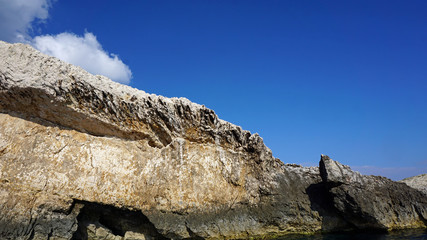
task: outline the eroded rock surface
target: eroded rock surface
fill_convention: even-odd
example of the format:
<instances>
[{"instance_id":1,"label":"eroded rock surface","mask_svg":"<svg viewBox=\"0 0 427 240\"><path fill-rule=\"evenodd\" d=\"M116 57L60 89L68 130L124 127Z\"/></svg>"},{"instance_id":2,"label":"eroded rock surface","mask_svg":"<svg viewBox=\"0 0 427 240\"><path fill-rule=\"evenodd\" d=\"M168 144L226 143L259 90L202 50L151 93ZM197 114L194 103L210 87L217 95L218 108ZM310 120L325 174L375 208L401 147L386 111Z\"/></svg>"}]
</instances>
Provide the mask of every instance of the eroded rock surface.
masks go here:
<instances>
[{"instance_id":1,"label":"eroded rock surface","mask_svg":"<svg viewBox=\"0 0 427 240\"><path fill-rule=\"evenodd\" d=\"M94 76L79 68L40 53L26 45L0 43L0 126L1 188L4 193L0 200L4 202L1 214L0 225L11 225L2 229L2 236L31 236L37 234L69 238L78 228L75 212L79 212L76 206L84 202L140 211L164 238L221 238L239 238L291 232L320 230L320 218L317 212L312 210L305 190L311 183L321 181L316 170L285 166L281 161L273 157L271 152L263 143L262 138L239 127L219 119L213 111L183 98L166 98L146 93L114 82L102 76ZM56 215L63 220L57 223L69 227L66 234L47 224L32 224L44 218L50 219ZM59 205L65 210L56 211Z\"/></svg>"},{"instance_id":2,"label":"eroded rock surface","mask_svg":"<svg viewBox=\"0 0 427 240\"><path fill-rule=\"evenodd\" d=\"M333 205L342 217L351 225L359 229L395 229L421 226L425 226L427 218L427 199L423 193L407 186L406 184L392 181L384 177L376 176L366 176L352 170L347 166L334 161L327 156L322 155L320 163L320 171L323 182L329 190L330 195Z\"/></svg>"},{"instance_id":3,"label":"eroded rock surface","mask_svg":"<svg viewBox=\"0 0 427 240\"><path fill-rule=\"evenodd\" d=\"M169 239L240 238L273 236L296 232L332 231L340 229L355 229L359 227L342 215L343 210L330 193L353 183L352 171L343 172L342 176L328 171L333 187L317 167L307 168L292 164L284 164L273 156L260 137L222 120L211 110L182 98L167 98L151 94L116 83L102 76L94 76L79 68L43 54L26 45L0 42L0 233L1 239ZM403 211L408 217L397 217L394 224L382 223L373 227L420 227L425 220L426 204L422 201L414 205L403 198L403 209L390 205L390 211ZM397 192L412 201L416 194L406 185ZM366 191L365 178L358 175L359 191ZM355 201L354 205L364 211L368 203ZM383 186L396 183L386 180L373 183ZM361 218L371 219L382 215L364 214ZM406 213L410 205L416 210ZM351 181L344 183L348 177Z\"/></svg>"},{"instance_id":4,"label":"eroded rock surface","mask_svg":"<svg viewBox=\"0 0 427 240\"><path fill-rule=\"evenodd\" d=\"M421 191L427 195L427 174L423 174L415 176L407 178L406 178L398 182L402 182L413 188L417 189Z\"/></svg>"}]
</instances>

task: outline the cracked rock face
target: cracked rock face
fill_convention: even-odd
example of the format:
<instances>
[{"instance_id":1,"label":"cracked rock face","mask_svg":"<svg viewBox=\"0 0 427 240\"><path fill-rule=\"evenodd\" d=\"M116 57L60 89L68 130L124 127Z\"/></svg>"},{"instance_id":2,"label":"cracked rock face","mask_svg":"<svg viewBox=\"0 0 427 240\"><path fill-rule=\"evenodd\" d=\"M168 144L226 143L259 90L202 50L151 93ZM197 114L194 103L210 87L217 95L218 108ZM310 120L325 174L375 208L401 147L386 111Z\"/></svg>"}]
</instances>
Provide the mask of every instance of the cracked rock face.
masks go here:
<instances>
[{"instance_id":1,"label":"cracked rock face","mask_svg":"<svg viewBox=\"0 0 427 240\"><path fill-rule=\"evenodd\" d=\"M398 181L404 183L411 187L419 190L427 195L427 174L423 174L419 175L403 179L404 180Z\"/></svg>"},{"instance_id":2,"label":"cracked rock face","mask_svg":"<svg viewBox=\"0 0 427 240\"><path fill-rule=\"evenodd\" d=\"M339 213L345 221L359 229L395 229L420 226L421 227L425 226L427 218L427 199L423 193L409 187L405 183L394 182L384 177L376 176L365 176L351 170L349 166L343 165L331 159L327 156L322 155L320 163L320 171L323 182L329 190L330 198L334 207Z\"/></svg>"},{"instance_id":3,"label":"cracked rock face","mask_svg":"<svg viewBox=\"0 0 427 240\"><path fill-rule=\"evenodd\" d=\"M1 235L11 239L21 237L48 236L69 239L80 226L76 216L86 203L96 203L121 209L137 210L143 214L161 236L168 238L239 238L315 230L320 228L320 216L310 208L309 199L304 192L309 185L320 180L317 171L298 167L287 167L279 160L273 157L271 151L264 145L261 137L222 120L211 110L182 98L167 98L150 94L114 82L102 76L94 76L79 68L43 54L26 45L0 42L0 144L2 205L0 221ZM97 232L95 219L89 230ZM40 219L56 222L51 226ZM68 228L63 230L56 227L58 223ZM119 230L123 236L128 229Z\"/></svg>"},{"instance_id":4,"label":"cracked rock face","mask_svg":"<svg viewBox=\"0 0 427 240\"><path fill-rule=\"evenodd\" d=\"M260 137L218 118L213 111L183 98L167 98L151 94L113 82L105 77L92 75L79 68L43 54L26 45L0 43L0 239L169 239L240 238L274 236L295 232L333 231L345 228L356 230L359 226L344 216L349 211L338 196L367 191L377 194L393 205L380 211L397 210L405 214L389 220L395 223L372 221L372 228L420 226L425 219L426 205L423 201L412 204L418 192L403 184L397 185L389 180L375 180L357 174L337 163L333 165L321 163L321 174L318 167L307 168L292 164L284 164L273 156ZM370 204L356 199L350 206L362 210L361 220L382 217L368 212ZM381 192L389 186L399 186L400 191L388 190L393 201ZM397 205L398 193L407 198ZM370 189L376 185L380 188L378 194ZM369 201L378 202L372 195ZM367 182L375 185L366 187ZM410 206L417 210L409 211Z\"/></svg>"}]
</instances>

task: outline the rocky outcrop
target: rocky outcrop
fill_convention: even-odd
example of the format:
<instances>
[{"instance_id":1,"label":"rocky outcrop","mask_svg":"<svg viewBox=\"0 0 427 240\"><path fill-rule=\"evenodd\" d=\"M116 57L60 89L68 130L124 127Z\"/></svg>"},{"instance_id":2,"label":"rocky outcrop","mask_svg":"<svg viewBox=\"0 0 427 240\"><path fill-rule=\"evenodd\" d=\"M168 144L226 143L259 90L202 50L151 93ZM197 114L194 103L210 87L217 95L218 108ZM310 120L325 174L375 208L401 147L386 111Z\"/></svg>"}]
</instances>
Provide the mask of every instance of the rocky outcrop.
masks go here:
<instances>
[{"instance_id":1,"label":"rocky outcrop","mask_svg":"<svg viewBox=\"0 0 427 240\"><path fill-rule=\"evenodd\" d=\"M427 195L427 174L422 174L420 175L419 175L403 179L398 182L402 182L413 188L417 189Z\"/></svg>"},{"instance_id":2,"label":"rocky outcrop","mask_svg":"<svg viewBox=\"0 0 427 240\"><path fill-rule=\"evenodd\" d=\"M341 176L330 170L327 164L321 164L322 175L317 167L306 168L293 164L284 164L273 156L260 137L222 120L211 110L182 98L167 98L151 94L116 83L102 76L94 76L79 68L43 54L26 45L0 42L0 233L1 239L161 239L240 238L274 236L295 232L333 231L340 229L357 229L362 227L344 215L350 210L338 204L349 200L339 198L341 191L377 193L364 185L368 180L344 182L353 171L343 172ZM426 202L417 198L419 192L401 184L383 180L371 184L379 184L379 195L390 183L389 199L385 193L379 196L392 203L389 210L401 215L381 225L372 224L372 228L386 228L415 227L425 225ZM353 201L351 206L365 210L367 202ZM395 207L398 193L406 196L401 199L404 208ZM377 214L362 214L360 219L382 217Z\"/></svg>"},{"instance_id":3,"label":"rocky outcrop","mask_svg":"<svg viewBox=\"0 0 427 240\"><path fill-rule=\"evenodd\" d=\"M320 172L323 182L329 190L330 198L334 207L349 225L358 229L397 229L418 226L425 226L427 218L427 198L421 192L411 188L403 183L395 182L384 177L376 176L364 176L357 172L353 172L349 167L332 160L327 156L322 155L320 163Z\"/></svg>"},{"instance_id":4,"label":"rocky outcrop","mask_svg":"<svg viewBox=\"0 0 427 240\"><path fill-rule=\"evenodd\" d=\"M287 166L273 156L260 137L222 120L211 110L182 98L169 99L140 91L114 82L102 76L94 76L81 69L40 53L26 45L1 43L0 48L0 126L1 188L3 192L0 224L2 236L12 239L21 236L53 236L68 239L81 229L79 218L87 219L77 214L86 214L87 203L94 203L105 206L136 211L143 215L144 224L152 224L159 235L169 238L235 238L320 230L320 218L317 212L312 210L305 189L320 178L316 169ZM94 227L103 225L105 229L109 229L102 217L90 217L92 224L85 223L93 233ZM132 229L124 227L117 231L110 231L121 236ZM64 226L62 231L57 225Z\"/></svg>"}]
</instances>

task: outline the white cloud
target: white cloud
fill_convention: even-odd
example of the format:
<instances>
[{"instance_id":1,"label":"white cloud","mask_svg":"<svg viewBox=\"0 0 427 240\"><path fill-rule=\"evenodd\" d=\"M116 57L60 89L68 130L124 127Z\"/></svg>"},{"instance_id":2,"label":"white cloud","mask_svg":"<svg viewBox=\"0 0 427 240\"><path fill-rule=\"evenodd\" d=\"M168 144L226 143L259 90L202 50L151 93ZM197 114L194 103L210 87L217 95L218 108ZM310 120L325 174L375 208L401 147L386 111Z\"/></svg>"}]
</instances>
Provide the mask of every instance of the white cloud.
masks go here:
<instances>
[{"instance_id":1,"label":"white cloud","mask_svg":"<svg viewBox=\"0 0 427 240\"><path fill-rule=\"evenodd\" d=\"M38 36L33 39L33 46L44 53L58 58L62 60L81 67L93 74L98 74L106 76L117 82L128 84L132 78L132 74L128 66L123 63L116 54L110 54L104 50L94 34L87 32L82 37L71 33L63 33L56 35L50 35Z\"/></svg>"},{"instance_id":2,"label":"white cloud","mask_svg":"<svg viewBox=\"0 0 427 240\"><path fill-rule=\"evenodd\" d=\"M28 34L33 30L32 25L36 19L41 21L46 19L48 16L48 11L50 4L50 0L0 0L0 39L9 42L27 42L31 39Z\"/></svg>"},{"instance_id":3,"label":"white cloud","mask_svg":"<svg viewBox=\"0 0 427 240\"><path fill-rule=\"evenodd\" d=\"M51 0L0 0L0 40L8 42L21 42L31 44L36 48L44 53L81 67L93 74L98 74L106 76L117 82L128 84L132 78L132 74L128 66L123 63L116 54L110 54L104 50L94 34L90 33L85 33L83 37L70 33L63 33L56 35L48 35L38 36L32 39L33 27L35 22L45 20L49 16L48 11L51 5Z\"/></svg>"}]
</instances>

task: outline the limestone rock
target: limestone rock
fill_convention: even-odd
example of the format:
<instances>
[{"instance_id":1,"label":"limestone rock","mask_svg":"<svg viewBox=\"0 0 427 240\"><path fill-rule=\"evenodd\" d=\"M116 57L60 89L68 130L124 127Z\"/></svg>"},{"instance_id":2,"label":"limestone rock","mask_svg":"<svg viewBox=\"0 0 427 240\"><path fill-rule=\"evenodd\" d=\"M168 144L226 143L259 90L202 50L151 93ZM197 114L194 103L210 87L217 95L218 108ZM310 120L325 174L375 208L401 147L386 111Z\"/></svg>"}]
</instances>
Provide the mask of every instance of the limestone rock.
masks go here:
<instances>
[{"instance_id":1,"label":"limestone rock","mask_svg":"<svg viewBox=\"0 0 427 240\"><path fill-rule=\"evenodd\" d=\"M119 222L125 222L123 210L138 212L131 218L141 226L149 226L151 234L172 238L221 237L234 238L321 230L321 220L317 212L310 208L310 201L304 190L311 184L320 181L318 170L289 167L274 157L258 134L252 134L232 124L219 119L213 111L183 98L167 98L151 94L113 82L103 76L94 76L79 68L43 54L26 45L20 44L9 44L2 42L0 48L0 143L2 206L0 217L0 226L5 226L0 234L11 239L21 236L30 236L35 232L47 235L61 235L67 239L73 235L83 236L86 228L83 219L93 216L88 222L98 222L123 236L133 224L105 224L115 219ZM32 224L43 219L53 219L57 215L60 220L53 223L69 228L62 230L47 224ZM111 214L103 215L91 203L120 209Z\"/></svg>"},{"instance_id":2,"label":"limestone rock","mask_svg":"<svg viewBox=\"0 0 427 240\"><path fill-rule=\"evenodd\" d=\"M98 226L92 223L87 226L87 237L88 239L99 240L120 240L123 238L122 237L114 235L111 231L111 230L101 225L98 225Z\"/></svg>"},{"instance_id":3,"label":"limestone rock","mask_svg":"<svg viewBox=\"0 0 427 240\"><path fill-rule=\"evenodd\" d=\"M360 229L399 229L411 227L421 227L425 226L427 218L427 198L420 192L407 186L406 184L392 181L384 177L376 176L364 176L357 172L353 172L349 167L332 160L327 156L322 155L320 163L320 171L323 182L329 190L330 198L334 207L346 222Z\"/></svg>"},{"instance_id":4,"label":"limestone rock","mask_svg":"<svg viewBox=\"0 0 427 240\"><path fill-rule=\"evenodd\" d=\"M364 184L362 175L358 172L352 171L350 167L346 165L341 164L331 159L325 155L321 155L321 160L319 164L319 168L322 180L325 182L341 184L354 184L352 183Z\"/></svg>"},{"instance_id":5,"label":"limestone rock","mask_svg":"<svg viewBox=\"0 0 427 240\"><path fill-rule=\"evenodd\" d=\"M136 233L131 231L127 231L125 234L125 235L123 240L144 240L146 239L144 234L140 233Z\"/></svg>"},{"instance_id":6,"label":"limestone rock","mask_svg":"<svg viewBox=\"0 0 427 240\"><path fill-rule=\"evenodd\" d=\"M419 190L427 195L427 174L423 174L419 175L403 179L404 180L398 181L404 183L411 187Z\"/></svg>"},{"instance_id":7,"label":"limestone rock","mask_svg":"<svg viewBox=\"0 0 427 240\"><path fill-rule=\"evenodd\" d=\"M359 228L352 219L348 219L343 213L356 214L362 212L358 219L373 228L416 227L425 223L427 208L425 201L417 198L418 191L401 184L380 178L372 178L359 175L337 163L324 161L320 175L317 167L306 168L293 164L285 164L275 158L259 136L218 118L214 111L183 98L165 98L116 83L102 76L94 76L79 68L43 54L26 45L0 43L0 239L97 239L102 238L189 239L220 238L232 239L274 236L298 232L330 231ZM378 199L391 206L380 208L382 215L365 210L370 203L380 204ZM387 211L396 212L394 226L378 218L391 215ZM370 191L366 201L354 197L354 202L343 196L352 196Z\"/></svg>"}]
</instances>

